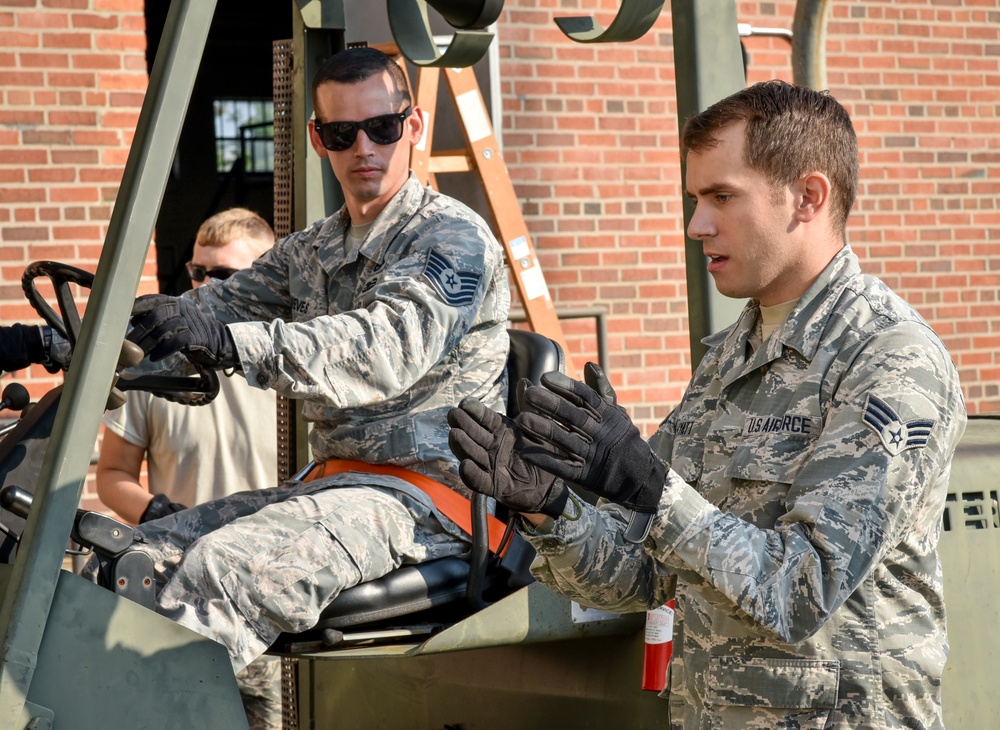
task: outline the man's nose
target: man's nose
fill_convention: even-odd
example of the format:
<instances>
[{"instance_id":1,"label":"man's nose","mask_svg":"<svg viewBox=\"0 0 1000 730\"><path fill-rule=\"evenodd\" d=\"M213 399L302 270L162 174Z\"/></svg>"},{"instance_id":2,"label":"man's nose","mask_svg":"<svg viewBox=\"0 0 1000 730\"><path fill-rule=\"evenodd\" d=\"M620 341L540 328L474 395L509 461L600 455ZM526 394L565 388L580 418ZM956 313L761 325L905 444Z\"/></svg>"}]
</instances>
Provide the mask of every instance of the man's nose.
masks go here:
<instances>
[{"instance_id":1,"label":"man's nose","mask_svg":"<svg viewBox=\"0 0 1000 730\"><path fill-rule=\"evenodd\" d=\"M709 215L707 215L701 207L696 205L688 226L688 237L694 240L702 240L715 235L715 227Z\"/></svg>"},{"instance_id":2,"label":"man's nose","mask_svg":"<svg viewBox=\"0 0 1000 730\"><path fill-rule=\"evenodd\" d=\"M369 156L372 152L375 146L368 135L366 130L362 129L359 129L357 135L354 148L356 153L362 156Z\"/></svg>"}]
</instances>

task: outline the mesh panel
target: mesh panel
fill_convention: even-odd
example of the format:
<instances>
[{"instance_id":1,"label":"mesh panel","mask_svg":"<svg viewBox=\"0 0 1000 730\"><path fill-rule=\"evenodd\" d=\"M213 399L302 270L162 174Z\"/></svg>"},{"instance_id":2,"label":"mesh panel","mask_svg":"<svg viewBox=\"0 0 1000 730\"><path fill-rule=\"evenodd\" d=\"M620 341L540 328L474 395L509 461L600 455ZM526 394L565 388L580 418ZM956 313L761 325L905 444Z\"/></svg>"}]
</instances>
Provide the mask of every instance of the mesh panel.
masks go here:
<instances>
[{"instance_id":1,"label":"mesh panel","mask_svg":"<svg viewBox=\"0 0 1000 730\"><path fill-rule=\"evenodd\" d=\"M292 123L293 73L292 40L282 40L273 42L274 158L274 231L279 239L292 233L293 219L292 178L293 172ZM280 394L277 398L278 484L292 476L294 467L294 417L292 403ZM282 730L299 730L298 701L298 659L283 656L281 671Z\"/></svg>"},{"instance_id":2,"label":"mesh panel","mask_svg":"<svg viewBox=\"0 0 1000 730\"><path fill-rule=\"evenodd\" d=\"M282 657L281 674L282 721L282 730L299 730L298 701L298 659L291 657Z\"/></svg>"},{"instance_id":3,"label":"mesh panel","mask_svg":"<svg viewBox=\"0 0 1000 730\"><path fill-rule=\"evenodd\" d=\"M278 239L292 233L293 217L293 190L292 179L293 169L292 101L293 95L293 64L291 39L273 42L274 170L274 230ZM277 480L279 484L290 478L295 470L294 408L288 398L279 395L276 400L277 416Z\"/></svg>"},{"instance_id":4,"label":"mesh panel","mask_svg":"<svg viewBox=\"0 0 1000 730\"><path fill-rule=\"evenodd\" d=\"M292 108L293 84L292 40L282 40L273 42L273 94L274 116L274 231L279 238L291 234L293 222L292 193L293 156L292 143Z\"/></svg>"}]
</instances>

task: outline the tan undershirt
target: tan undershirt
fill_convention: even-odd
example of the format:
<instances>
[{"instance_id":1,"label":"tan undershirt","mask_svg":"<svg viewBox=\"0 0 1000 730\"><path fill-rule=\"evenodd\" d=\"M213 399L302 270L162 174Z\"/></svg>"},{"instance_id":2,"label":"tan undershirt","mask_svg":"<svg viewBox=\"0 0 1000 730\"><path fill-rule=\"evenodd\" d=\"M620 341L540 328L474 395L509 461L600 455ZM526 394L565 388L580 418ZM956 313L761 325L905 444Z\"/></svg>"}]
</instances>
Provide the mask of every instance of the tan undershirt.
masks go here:
<instances>
[{"instance_id":1,"label":"tan undershirt","mask_svg":"<svg viewBox=\"0 0 1000 730\"><path fill-rule=\"evenodd\" d=\"M781 326L791 311L798 302L799 298L775 305L766 307L762 305L760 306L761 318L761 332L762 340L766 341L769 336L777 329Z\"/></svg>"},{"instance_id":2,"label":"tan undershirt","mask_svg":"<svg viewBox=\"0 0 1000 730\"><path fill-rule=\"evenodd\" d=\"M364 224L355 224L352 222L348 228L346 233L345 248L348 253L354 252L358 249L370 230L374 221Z\"/></svg>"}]
</instances>

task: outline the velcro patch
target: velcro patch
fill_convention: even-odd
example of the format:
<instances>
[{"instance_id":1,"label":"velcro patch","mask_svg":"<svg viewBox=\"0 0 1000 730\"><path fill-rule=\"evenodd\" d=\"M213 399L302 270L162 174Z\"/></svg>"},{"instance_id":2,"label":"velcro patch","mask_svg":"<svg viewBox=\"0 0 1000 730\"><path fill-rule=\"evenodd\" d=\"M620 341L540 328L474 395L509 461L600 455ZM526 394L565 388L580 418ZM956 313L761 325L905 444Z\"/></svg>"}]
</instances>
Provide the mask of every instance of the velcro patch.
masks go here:
<instances>
[{"instance_id":1,"label":"velcro patch","mask_svg":"<svg viewBox=\"0 0 1000 730\"><path fill-rule=\"evenodd\" d=\"M868 393L862 415L862 421L875 432L888 452L894 456L907 449L922 447L926 445L935 421L931 419L914 419L904 423L900 417L888 403L870 393Z\"/></svg>"},{"instance_id":2,"label":"velcro patch","mask_svg":"<svg viewBox=\"0 0 1000 730\"><path fill-rule=\"evenodd\" d=\"M446 303L452 306L464 306L472 303L482 275L472 272L459 272L454 269L450 261L443 255L432 249L429 253L423 275L439 294Z\"/></svg>"},{"instance_id":3,"label":"velcro patch","mask_svg":"<svg viewBox=\"0 0 1000 730\"><path fill-rule=\"evenodd\" d=\"M743 431L744 436L766 433L777 433L788 435L817 438L822 428L822 420L819 416L799 415L788 413L778 416L746 416Z\"/></svg>"}]
</instances>

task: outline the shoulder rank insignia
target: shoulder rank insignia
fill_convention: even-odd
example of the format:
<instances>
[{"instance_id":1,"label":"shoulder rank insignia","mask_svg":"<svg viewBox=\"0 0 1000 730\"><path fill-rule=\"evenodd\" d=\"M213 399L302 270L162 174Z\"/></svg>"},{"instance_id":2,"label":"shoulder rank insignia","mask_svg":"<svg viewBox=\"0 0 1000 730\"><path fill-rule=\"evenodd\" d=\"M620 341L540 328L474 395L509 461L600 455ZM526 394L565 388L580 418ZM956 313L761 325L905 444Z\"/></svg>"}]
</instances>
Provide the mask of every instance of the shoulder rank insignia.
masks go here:
<instances>
[{"instance_id":1,"label":"shoulder rank insignia","mask_svg":"<svg viewBox=\"0 0 1000 730\"><path fill-rule=\"evenodd\" d=\"M472 272L459 272L454 269L450 261L443 255L432 249L429 253L423 275L440 295L446 303L452 306L464 306L472 303L482 275Z\"/></svg>"},{"instance_id":2,"label":"shoulder rank insignia","mask_svg":"<svg viewBox=\"0 0 1000 730\"><path fill-rule=\"evenodd\" d=\"M922 447L926 445L935 421L930 419L916 419L904 422L888 403L869 393L866 399L862 419L878 436L888 452L894 456L907 449Z\"/></svg>"}]
</instances>

